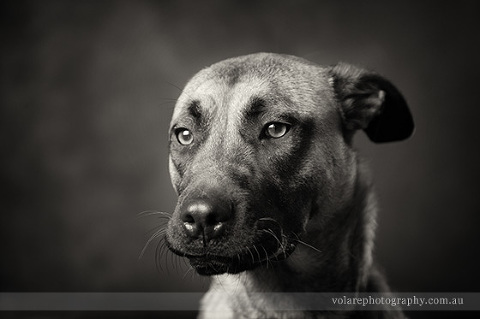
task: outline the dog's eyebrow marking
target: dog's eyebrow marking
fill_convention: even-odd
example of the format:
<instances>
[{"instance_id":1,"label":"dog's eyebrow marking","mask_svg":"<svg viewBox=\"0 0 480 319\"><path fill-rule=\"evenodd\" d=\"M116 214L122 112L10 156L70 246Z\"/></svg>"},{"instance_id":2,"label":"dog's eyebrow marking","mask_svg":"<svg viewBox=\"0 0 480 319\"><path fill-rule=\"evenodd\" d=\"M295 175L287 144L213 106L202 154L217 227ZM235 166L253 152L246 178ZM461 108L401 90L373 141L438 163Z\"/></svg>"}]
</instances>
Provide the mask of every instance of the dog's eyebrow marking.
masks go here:
<instances>
[{"instance_id":1,"label":"dog's eyebrow marking","mask_svg":"<svg viewBox=\"0 0 480 319\"><path fill-rule=\"evenodd\" d=\"M266 110L266 105L265 101L261 98L257 97L253 97L250 101L248 106L247 107L244 112L245 116L245 118L250 118L254 117L263 112Z\"/></svg>"},{"instance_id":2,"label":"dog's eyebrow marking","mask_svg":"<svg viewBox=\"0 0 480 319\"><path fill-rule=\"evenodd\" d=\"M198 120L200 120L202 114L201 111L200 102L197 100L192 100L194 101L190 102L187 108L188 113L195 119Z\"/></svg>"}]
</instances>

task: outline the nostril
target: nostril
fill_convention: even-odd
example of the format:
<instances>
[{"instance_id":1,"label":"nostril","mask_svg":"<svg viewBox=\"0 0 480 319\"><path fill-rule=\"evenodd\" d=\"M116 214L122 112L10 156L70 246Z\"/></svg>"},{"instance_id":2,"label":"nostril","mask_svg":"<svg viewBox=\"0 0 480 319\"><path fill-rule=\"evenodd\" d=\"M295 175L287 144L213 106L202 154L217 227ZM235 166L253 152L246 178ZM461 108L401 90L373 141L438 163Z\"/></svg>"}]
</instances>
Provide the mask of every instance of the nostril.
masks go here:
<instances>
[{"instance_id":1,"label":"nostril","mask_svg":"<svg viewBox=\"0 0 480 319\"><path fill-rule=\"evenodd\" d=\"M183 214L181 218L183 222L188 223L190 224L195 223L195 219L194 218L191 214Z\"/></svg>"},{"instance_id":2,"label":"nostril","mask_svg":"<svg viewBox=\"0 0 480 319\"><path fill-rule=\"evenodd\" d=\"M218 215L214 212L211 213L205 216L205 225L208 226L213 226L219 224L221 221L218 220Z\"/></svg>"}]
</instances>

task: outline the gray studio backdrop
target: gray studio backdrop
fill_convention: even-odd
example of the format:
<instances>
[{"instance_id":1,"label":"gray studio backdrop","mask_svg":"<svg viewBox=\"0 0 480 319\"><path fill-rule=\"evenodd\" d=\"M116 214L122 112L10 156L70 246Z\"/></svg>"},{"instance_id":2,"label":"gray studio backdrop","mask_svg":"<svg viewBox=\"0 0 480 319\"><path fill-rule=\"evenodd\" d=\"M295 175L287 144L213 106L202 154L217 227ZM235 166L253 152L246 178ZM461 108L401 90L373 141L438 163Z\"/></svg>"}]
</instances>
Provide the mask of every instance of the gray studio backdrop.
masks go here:
<instances>
[{"instance_id":1,"label":"gray studio backdrop","mask_svg":"<svg viewBox=\"0 0 480 319\"><path fill-rule=\"evenodd\" d=\"M160 256L158 271L155 264L155 240L142 258L138 257L151 232L165 221L154 216L138 218L138 213L148 210L173 211L176 198L170 184L167 167L167 129L173 106L185 82L199 69L224 58L260 51L294 54L324 65L344 61L375 69L393 81L407 97L417 124L416 135L409 141L384 145L373 145L360 133L355 142L372 167L381 206L376 253L395 291L478 291L480 287L478 243L480 214L480 151L478 80L480 68L478 1L439 2L409 1L242 1L2 1L0 5L1 42L0 59L0 146L1 154L0 286L2 291L201 291L208 287L208 280L194 275L182 261L169 255Z\"/></svg>"}]
</instances>

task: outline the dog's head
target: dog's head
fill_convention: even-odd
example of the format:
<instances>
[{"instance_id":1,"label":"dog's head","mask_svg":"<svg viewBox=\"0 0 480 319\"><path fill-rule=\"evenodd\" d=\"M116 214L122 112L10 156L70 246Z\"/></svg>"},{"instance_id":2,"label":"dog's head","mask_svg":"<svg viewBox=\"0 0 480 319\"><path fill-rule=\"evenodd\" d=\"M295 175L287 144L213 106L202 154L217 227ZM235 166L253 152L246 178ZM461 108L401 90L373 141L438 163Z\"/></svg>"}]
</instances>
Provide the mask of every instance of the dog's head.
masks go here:
<instances>
[{"instance_id":1,"label":"dog's head","mask_svg":"<svg viewBox=\"0 0 480 319\"><path fill-rule=\"evenodd\" d=\"M176 105L170 127L170 172L173 185L179 196L176 208L169 223L166 236L168 245L173 252L189 258L192 265L200 274L236 273L253 268L259 265L288 257L312 220L333 214L347 202L353 191L356 161L350 143L354 130L363 129L373 141L382 142L404 139L412 133L413 123L405 101L393 85L379 75L346 65L324 68L296 57L262 53L222 61L197 73L185 87Z\"/></svg>"}]
</instances>

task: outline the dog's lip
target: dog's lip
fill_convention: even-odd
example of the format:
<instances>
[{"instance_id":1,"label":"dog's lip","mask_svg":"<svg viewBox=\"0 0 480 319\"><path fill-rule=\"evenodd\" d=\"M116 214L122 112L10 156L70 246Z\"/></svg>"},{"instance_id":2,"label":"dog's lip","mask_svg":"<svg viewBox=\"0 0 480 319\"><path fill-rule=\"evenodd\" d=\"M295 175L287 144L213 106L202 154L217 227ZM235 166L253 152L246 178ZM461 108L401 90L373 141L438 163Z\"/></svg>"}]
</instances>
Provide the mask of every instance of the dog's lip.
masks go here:
<instances>
[{"instance_id":1,"label":"dog's lip","mask_svg":"<svg viewBox=\"0 0 480 319\"><path fill-rule=\"evenodd\" d=\"M183 256L189 259L193 260L206 262L209 261L214 261L224 263L230 263L233 259L234 261L235 257L227 256L216 255L214 254L204 253L206 254L183 254Z\"/></svg>"},{"instance_id":2,"label":"dog's lip","mask_svg":"<svg viewBox=\"0 0 480 319\"><path fill-rule=\"evenodd\" d=\"M257 255L257 253L251 253L243 252L234 256L227 256L208 253L200 254L193 254L176 251L174 252L186 258L200 262L215 262L228 264L239 259L239 256L254 256L250 259L254 264L261 263L268 261L279 261L288 258L291 253L295 250L296 245L292 245L287 249L281 249L281 248L274 252L264 256Z\"/></svg>"},{"instance_id":3,"label":"dog's lip","mask_svg":"<svg viewBox=\"0 0 480 319\"><path fill-rule=\"evenodd\" d=\"M201 262L215 261L223 263L230 263L235 261L242 257L248 256L252 256L251 259L247 257L249 259L254 263L262 263L266 261L278 261L282 260L287 259L290 255L296 248L296 244L289 242L284 243L281 247L278 247L276 251L268 253L265 250L265 254L259 254L255 248L251 249L247 249L240 251L236 254L232 256L220 255L207 251L203 253L192 253L174 248L167 239L167 246L171 251L177 255Z\"/></svg>"},{"instance_id":4,"label":"dog's lip","mask_svg":"<svg viewBox=\"0 0 480 319\"><path fill-rule=\"evenodd\" d=\"M234 259L234 257L227 256L223 256L209 253L195 254L189 253L182 251L176 249L170 246L168 248L177 255L188 258L188 259L201 260L207 261L208 260L226 260L230 261Z\"/></svg>"}]
</instances>

